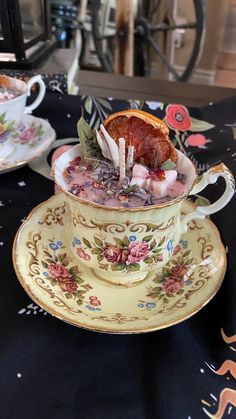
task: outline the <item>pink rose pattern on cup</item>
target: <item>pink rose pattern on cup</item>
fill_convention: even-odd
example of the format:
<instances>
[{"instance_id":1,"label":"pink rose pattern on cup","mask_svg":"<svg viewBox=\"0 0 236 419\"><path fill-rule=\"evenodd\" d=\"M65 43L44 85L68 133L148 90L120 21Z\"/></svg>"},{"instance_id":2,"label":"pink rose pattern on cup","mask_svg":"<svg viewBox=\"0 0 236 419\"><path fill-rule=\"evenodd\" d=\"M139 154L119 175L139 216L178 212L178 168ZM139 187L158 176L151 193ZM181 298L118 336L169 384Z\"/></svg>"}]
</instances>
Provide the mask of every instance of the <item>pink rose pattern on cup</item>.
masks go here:
<instances>
[{"instance_id":1,"label":"pink rose pattern on cup","mask_svg":"<svg viewBox=\"0 0 236 419\"><path fill-rule=\"evenodd\" d=\"M127 259L128 263L134 263L139 262L148 258L150 252L150 248L147 242L143 241L139 241L137 242L131 242L128 247L128 253L129 251L128 257Z\"/></svg>"},{"instance_id":2,"label":"pink rose pattern on cup","mask_svg":"<svg viewBox=\"0 0 236 419\"><path fill-rule=\"evenodd\" d=\"M102 303L99 296L93 294L93 288L90 284L85 282L77 265L73 264L73 259L62 250L66 248L61 241L50 240L48 248L44 250L44 259L40 262L44 268L44 281L49 281L53 287L57 285L66 299L74 299L79 306L83 306L86 310L93 311L102 311ZM195 270L191 268L196 262L191 256L191 251L189 247L189 243L185 240L180 240L179 244L174 248L170 262L166 265L157 273L152 281L153 285L146 288L146 294L147 300L138 300L137 304L140 309L147 310L151 310L162 305L171 303L173 298L178 296L185 299L194 282L194 274ZM147 236L141 241L137 241L135 235L116 240L116 245L112 245L104 242L96 237L96 242L93 246L86 238L81 240L75 237L72 244L74 248L83 250L84 254L88 254L89 251L98 258L99 262L111 262L114 270L126 269L127 273L139 269L139 262L154 263L162 258L161 250L160 246L154 246L153 240Z\"/></svg>"},{"instance_id":3,"label":"pink rose pattern on cup","mask_svg":"<svg viewBox=\"0 0 236 419\"><path fill-rule=\"evenodd\" d=\"M92 242L83 237L82 240L75 237L72 242L72 245L75 249L77 255L85 260L90 260L92 255L96 257L98 262L111 266L111 270L116 271L132 272L140 270L140 262L144 262L147 264L155 266L159 262L163 260L162 250L162 246L165 240L165 236L158 244L152 235L144 236L142 240L138 240L134 234L130 236L126 236L122 238L114 238L114 243L108 243L95 235Z\"/></svg>"}]
</instances>

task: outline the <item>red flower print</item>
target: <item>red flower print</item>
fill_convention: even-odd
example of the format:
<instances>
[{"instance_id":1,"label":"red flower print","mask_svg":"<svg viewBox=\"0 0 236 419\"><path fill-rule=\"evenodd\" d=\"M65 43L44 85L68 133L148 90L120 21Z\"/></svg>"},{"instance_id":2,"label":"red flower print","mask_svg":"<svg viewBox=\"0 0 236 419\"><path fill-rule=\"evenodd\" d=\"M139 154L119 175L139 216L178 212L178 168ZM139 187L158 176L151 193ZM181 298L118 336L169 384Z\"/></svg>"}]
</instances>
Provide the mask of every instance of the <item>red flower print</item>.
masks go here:
<instances>
[{"instance_id":1,"label":"red flower print","mask_svg":"<svg viewBox=\"0 0 236 419\"><path fill-rule=\"evenodd\" d=\"M59 280L59 284L62 290L72 293L74 293L78 290L78 286L75 281L60 282Z\"/></svg>"},{"instance_id":2,"label":"red flower print","mask_svg":"<svg viewBox=\"0 0 236 419\"><path fill-rule=\"evenodd\" d=\"M146 242L140 241L136 242L132 242L128 245L128 249L129 253L127 260L128 263L134 263L139 262L144 259L148 257L150 249L148 243Z\"/></svg>"},{"instance_id":3,"label":"red flower print","mask_svg":"<svg viewBox=\"0 0 236 419\"><path fill-rule=\"evenodd\" d=\"M85 260L89 260L91 259L90 255L85 252L82 248L78 247L76 250L76 252L78 255L80 257Z\"/></svg>"},{"instance_id":4,"label":"red flower print","mask_svg":"<svg viewBox=\"0 0 236 419\"><path fill-rule=\"evenodd\" d=\"M173 276L177 278L178 279L179 279L183 278L185 274L187 269L186 270L186 265L176 265L171 268L170 273L171 277L173 277Z\"/></svg>"},{"instance_id":5,"label":"red flower print","mask_svg":"<svg viewBox=\"0 0 236 419\"><path fill-rule=\"evenodd\" d=\"M175 130L182 131L186 131L190 129L191 127L191 122L188 110L184 106L176 104L171 104L167 106L166 111L166 116L165 118L167 123L170 128Z\"/></svg>"},{"instance_id":6,"label":"red flower print","mask_svg":"<svg viewBox=\"0 0 236 419\"><path fill-rule=\"evenodd\" d=\"M90 295L89 300L90 305L95 306L100 306L101 304L100 300L95 296L91 296Z\"/></svg>"},{"instance_id":7,"label":"red flower print","mask_svg":"<svg viewBox=\"0 0 236 419\"><path fill-rule=\"evenodd\" d=\"M170 277L166 277L166 278L163 284L163 290L168 294L173 294L179 291L183 286L184 285L182 281L177 281L173 279Z\"/></svg>"},{"instance_id":8,"label":"red flower print","mask_svg":"<svg viewBox=\"0 0 236 419\"><path fill-rule=\"evenodd\" d=\"M186 145L189 146L197 147L202 148L206 148L205 145L206 144L212 140L206 139L206 137L202 134L198 133L196 134L192 134L189 136L187 138L185 142Z\"/></svg>"},{"instance_id":9,"label":"red flower print","mask_svg":"<svg viewBox=\"0 0 236 419\"><path fill-rule=\"evenodd\" d=\"M174 248L173 255L177 255L175 254L179 253L180 249L181 251L181 247L182 246L178 245Z\"/></svg>"},{"instance_id":10,"label":"red flower print","mask_svg":"<svg viewBox=\"0 0 236 419\"><path fill-rule=\"evenodd\" d=\"M68 280L72 276L68 270L64 265L56 263L51 263L49 266L48 271L49 275L62 281L64 280Z\"/></svg>"}]
</instances>

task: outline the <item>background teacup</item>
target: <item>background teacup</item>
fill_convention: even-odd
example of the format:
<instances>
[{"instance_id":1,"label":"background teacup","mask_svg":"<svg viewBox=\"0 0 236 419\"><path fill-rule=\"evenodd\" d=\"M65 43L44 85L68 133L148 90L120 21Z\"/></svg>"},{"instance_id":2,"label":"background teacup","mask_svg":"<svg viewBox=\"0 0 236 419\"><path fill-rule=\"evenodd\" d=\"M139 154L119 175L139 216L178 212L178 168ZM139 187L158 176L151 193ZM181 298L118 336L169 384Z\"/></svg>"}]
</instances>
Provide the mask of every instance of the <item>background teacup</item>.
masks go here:
<instances>
[{"instance_id":1,"label":"background teacup","mask_svg":"<svg viewBox=\"0 0 236 419\"><path fill-rule=\"evenodd\" d=\"M7 89L16 89L20 94L14 98L0 103L0 123L5 124L12 129L14 128L15 124L21 120L24 114L28 114L32 112L36 108L37 108L43 99L46 89L45 85L40 75L33 76L26 84L24 81L6 76L4 75L0 75L0 87L4 87ZM26 101L27 97L31 95L31 88L36 82L39 86L39 91L37 96L33 102L28 106L26 106Z\"/></svg>"},{"instance_id":2,"label":"background teacup","mask_svg":"<svg viewBox=\"0 0 236 419\"><path fill-rule=\"evenodd\" d=\"M235 183L232 174L225 165L221 164L209 169L198 182L197 173L193 164L183 153L177 150L178 156L177 168L178 172L186 175L187 193L175 199L156 206L133 208L118 208L106 207L75 196L67 191L67 185L63 174L70 161L80 155L80 145L76 145L61 155L54 163L52 171L56 185L63 191L70 210L70 222L66 231L71 247L81 263L92 269L94 276L107 282L114 284L130 285L145 278L148 272L161 268L168 262L175 247L179 242L181 233L186 231L188 223L195 218L203 218L220 210L229 202L235 192ZM197 207L191 214L181 215L181 207L187 196L198 193L209 184L216 182L219 176L224 177L226 184L226 189L222 196L212 205Z\"/></svg>"}]
</instances>

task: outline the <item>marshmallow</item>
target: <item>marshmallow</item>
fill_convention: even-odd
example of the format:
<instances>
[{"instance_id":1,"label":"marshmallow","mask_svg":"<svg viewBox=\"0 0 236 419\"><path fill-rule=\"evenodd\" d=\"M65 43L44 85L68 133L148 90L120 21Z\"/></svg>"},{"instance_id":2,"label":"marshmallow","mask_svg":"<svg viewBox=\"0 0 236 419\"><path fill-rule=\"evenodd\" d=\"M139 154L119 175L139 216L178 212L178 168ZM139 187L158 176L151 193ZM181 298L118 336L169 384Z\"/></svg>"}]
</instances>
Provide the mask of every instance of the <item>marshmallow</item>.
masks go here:
<instances>
[{"instance_id":1,"label":"marshmallow","mask_svg":"<svg viewBox=\"0 0 236 419\"><path fill-rule=\"evenodd\" d=\"M147 180L147 188L157 196L160 198L164 197L168 194L167 190L175 183L177 176L177 171L173 170L167 170L169 171L165 171L165 179L160 181L156 180L150 179Z\"/></svg>"},{"instance_id":2,"label":"marshmallow","mask_svg":"<svg viewBox=\"0 0 236 419\"><path fill-rule=\"evenodd\" d=\"M132 174L133 178L139 177L144 179L148 177L149 175L149 171L145 166L138 164L134 164Z\"/></svg>"},{"instance_id":3,"label":"marshmallow","mask_svg":"<svg viewBox=\"0 0 236 419\"><path fill-rule=\"evenodd\" d=\"M146 188L147 179L144 179L140 177L132 177L130 184L130 186L136 185L141 188Z\"/></svg>"},{"instance_id":4,"label":"marshmallow","mask_svg":"<svg viewBox=\"0 0 236 419\"><path fill-rule=\"evenodd\" d=\"M174 186L177 176L177 170L168 170L164 171L165 179L159 180L149 176L149 170L144 166L140 164L135 164L132 171L133 177L132 177L130 185L136 185L154 194L159 198L162 198L168 195L168 191Z\"/></svg>"}]
</instances>

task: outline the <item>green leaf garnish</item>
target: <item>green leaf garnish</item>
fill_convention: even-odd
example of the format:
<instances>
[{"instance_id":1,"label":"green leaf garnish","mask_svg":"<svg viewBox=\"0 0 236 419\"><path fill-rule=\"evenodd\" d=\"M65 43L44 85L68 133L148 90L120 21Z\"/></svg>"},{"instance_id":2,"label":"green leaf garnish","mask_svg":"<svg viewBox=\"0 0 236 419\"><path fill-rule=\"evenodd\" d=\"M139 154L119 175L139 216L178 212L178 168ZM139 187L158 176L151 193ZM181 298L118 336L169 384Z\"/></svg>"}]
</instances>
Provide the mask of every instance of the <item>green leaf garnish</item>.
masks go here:
<instances>
[{"instance_id":1,"label":"green leaf garnish","mask_svg":"<svg viewBox=\"0 0 236 419\"><path fill-rule=\"evenodd\" d=\"M174 170L176 168L176 164L170 159L167 160L162 164L161 169L164 170Z\"/></svg>"},{"instance_id":2,"label":"green leaf garnish","mask_svg":"<svg viewBox=\"0 0 236 419\"><path fill-rule=\"evenodd\" d=\"M85 119L81 116L77 124L77 129L80 142L82 149L82 153L84 158L93 158L102 159L102 155L101 150L98 143L97 142L96 135L93 131L89 124L85 121Z\"/></svg>"}]
</instances>

